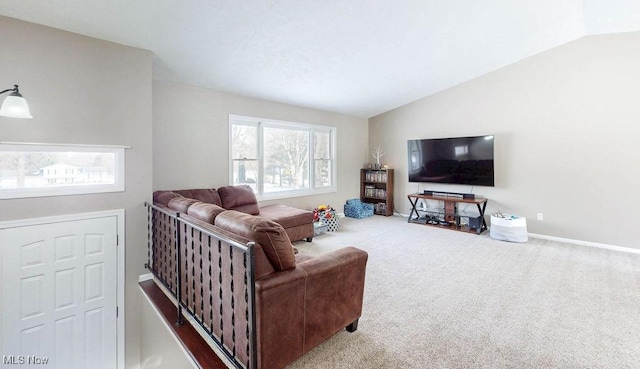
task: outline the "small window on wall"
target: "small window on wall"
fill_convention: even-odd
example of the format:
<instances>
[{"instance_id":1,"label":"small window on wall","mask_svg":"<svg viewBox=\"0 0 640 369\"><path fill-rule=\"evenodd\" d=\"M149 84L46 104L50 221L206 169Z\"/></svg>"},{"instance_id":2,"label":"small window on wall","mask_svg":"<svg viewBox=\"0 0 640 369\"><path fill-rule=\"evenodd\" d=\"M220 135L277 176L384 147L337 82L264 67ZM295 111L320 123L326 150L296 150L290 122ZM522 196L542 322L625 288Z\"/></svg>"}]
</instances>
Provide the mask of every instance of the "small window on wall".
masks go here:
<instances>
[{"instance_id":1,"label":"small window on wall","mask_svg":"<svg viewBox=\"0 0 640 369\"><path fill-rule=\"evenodd\" d=\"M124 146L58 145L46 144L0 143L0 199L68 195L124 191Z\"/></svg>"}]
</instances>

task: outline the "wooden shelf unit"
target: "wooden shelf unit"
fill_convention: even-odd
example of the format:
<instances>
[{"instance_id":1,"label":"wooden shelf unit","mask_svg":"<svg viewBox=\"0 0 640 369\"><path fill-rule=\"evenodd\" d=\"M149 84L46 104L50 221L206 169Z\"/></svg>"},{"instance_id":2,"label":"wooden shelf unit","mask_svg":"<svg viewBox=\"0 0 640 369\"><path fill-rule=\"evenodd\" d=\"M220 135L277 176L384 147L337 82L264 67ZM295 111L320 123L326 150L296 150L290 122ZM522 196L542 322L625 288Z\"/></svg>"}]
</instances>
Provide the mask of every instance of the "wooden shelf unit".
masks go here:
<instances>
[{"instance_id":1,"label":"wooden shelf unit","mask_svg":"<svg viewBox=\"0 0 640 369\"><path fill-rule=\"evenodd\" d=\"M393 215L394 209L393 195L394 187L394 169L361 169L360 196L360 200L365 203L370 203L374 205L374 214L388 216Z\"/></svg>"},{"instance_id":2,"label":"wooden shelf unit","mask_svg":"<svg viewBox=\"0 0 640 369\"><path fill-rule=\"evenodd\" d=\"M419 194L409 194L407 196L411 204L411 211L408 220L409 223L415 223L459 231L480 234L487 229L487 225L484 216L485 211L488 199L484 198L467 199L454 197L435 196ZM418 203L419 199L441 201L443 204L442 208L432 209L418 209ZM458 203L476 204L478 212L469 213L458 211ZM463 225L460 219L467 219L467 224Z\"/></svg>"}]
</instances>

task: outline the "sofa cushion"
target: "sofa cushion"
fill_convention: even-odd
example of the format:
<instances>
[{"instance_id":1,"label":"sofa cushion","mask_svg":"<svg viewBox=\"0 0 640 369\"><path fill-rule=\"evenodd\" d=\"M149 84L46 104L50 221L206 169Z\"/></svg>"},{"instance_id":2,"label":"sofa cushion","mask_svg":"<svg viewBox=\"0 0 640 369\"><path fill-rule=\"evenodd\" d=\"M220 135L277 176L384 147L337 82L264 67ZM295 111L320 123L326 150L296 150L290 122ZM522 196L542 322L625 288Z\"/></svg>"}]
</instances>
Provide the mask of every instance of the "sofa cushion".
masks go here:
<instances>
[{"instance_id":1,"label":"sofa cushion","mask_svg":"<svg viewBox=\"0 0 640 369\"><path fill-rule=\"evenodd\" d=\"M260 244L270 262L275 270L283 270L290 269L295 267L295 256L293 247L283 227L273 221L261 216L255 216L237 211L230 210L220 213L215 219L214 224L218 227Z\"/></svg>"},{"instance_id":2,"label":"sofa cushion","mask_svg":"<svg viewBox=\"0 0 640 369\"><path fill-rule=\"evenodd\" d=\"M203 228L214 231L218 237L222 236L222 237L239 243L245 245L249 242L255 242L239 235L228 231L216 226L191 216L187 214L180 217L191 222ZM255 277L257 280L276 272L263 250L261 244L256 243L254 247L255 263ZM219 263L216 259L214 263ZM196 207L197 204L191 205Z\"/></svg>"},{"instance_id":3,"label":"sofa cushion","mask_svg":"<svg viewBox=\"0 0 640 369\"><path fill-rule=\"evenodd\" d=\"M222 207L228 210L234 210L253 215L259 215L259 210L256 198L252 188L247 185L239 185L235 186L227 186L218 188L218 192L222 202Z\"/></svg>"},{"instance_id":4,"label":"sofa cushion","mask_svg":"<svg viewBox=\"0 0 640 369\"><path fill-rule=\"evenodd\" d=\"M226 210L221 207L214 204L203 202L197 202L188 207L187 214L198 219L208 223L213 224L216 216Z\"/></svg>"},{"instance_id":5,"label":"sofa cushion","mask_svg":"<svg viewBox=\"0 0 640 369\"><path fill-rule=\"evenodd\" d=\"M193 204L199 202L198 200L190 198L182 197L175 197L168 202L167 206L171 209L175 210L179 212L187 213L189 207Z\"/></svg>"},{"instance_id":6,"label":"sofa cushion","mask_svg":"<svg viewBox=\"0 0 640 369\"><path fill-rule=\"evenodd\" d=\"M177 197L182 197L182 196L172 191L162 190L158 190L153 193L153 202L156 204L161 204L167 206L169 201L174 198Z\"/></svg>"},{"instance_id":7,"label":"sofa cushion","mask_svg":"<svg viewBox=\"0 0 640 369\"><path fill-rule=\"evenodd\" d=\"M176 193L188 198L192 198L200 201L217 205L222 207L222 202L219 194L216 189L211 188L209 189L195 189L179 190L173 191Z\"/></svg>"},{"instance_id":8,"label":"sofa cushion","mask_svg":"<svg viewBox=\"0 0 640 369\"><path fill-rule=\"evenodd\" d=\"M311 211L294 208L286 205L278 204L271 205L267 205L259 208L260 212L260 215L270 219L281 225L286 229L295 227L300 225L313 223L313 212Z\"/></svg>"}]
</instances>

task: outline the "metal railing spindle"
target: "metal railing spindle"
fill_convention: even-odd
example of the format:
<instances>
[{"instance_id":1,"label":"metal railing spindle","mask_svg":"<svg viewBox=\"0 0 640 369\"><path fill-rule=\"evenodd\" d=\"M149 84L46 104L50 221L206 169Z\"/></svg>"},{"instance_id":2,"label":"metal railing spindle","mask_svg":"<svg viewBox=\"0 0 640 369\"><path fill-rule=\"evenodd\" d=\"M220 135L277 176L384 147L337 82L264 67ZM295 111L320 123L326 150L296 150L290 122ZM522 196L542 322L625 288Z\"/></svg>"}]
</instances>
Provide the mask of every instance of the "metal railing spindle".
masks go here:
<instances>
[{"instance_id":1,"label":"metal railing spindle","mask_svg":"<svg viewBox=\"0 0 640 369\"><path fill-rule=\"evenodd\" d=\"M255 369L257 362L255 295L255 264L254 243L244 245L188 220L175 213L152 204L144 204L148 207L147 220L147 267L154 275L157 281L166 286L177 301L178 318L176 324L184 324L186 313L192 325L208 336L235 368ZM243 335L237 335L236 330L246 324ZM213 288L217 289L218 300L216 309ZM244 313L236 314L236 310L244 308ZM218 286L213 282L217 273ZM217 261L218 271L213 265ZM225 313L229 321L225 323ZM219 333L214 327L219 325ZM228 337L225 345L225 333ZM219 318L218 325L214 322ZM244 319L241 323L237 319Z\"/></svg>"}]
</instances>

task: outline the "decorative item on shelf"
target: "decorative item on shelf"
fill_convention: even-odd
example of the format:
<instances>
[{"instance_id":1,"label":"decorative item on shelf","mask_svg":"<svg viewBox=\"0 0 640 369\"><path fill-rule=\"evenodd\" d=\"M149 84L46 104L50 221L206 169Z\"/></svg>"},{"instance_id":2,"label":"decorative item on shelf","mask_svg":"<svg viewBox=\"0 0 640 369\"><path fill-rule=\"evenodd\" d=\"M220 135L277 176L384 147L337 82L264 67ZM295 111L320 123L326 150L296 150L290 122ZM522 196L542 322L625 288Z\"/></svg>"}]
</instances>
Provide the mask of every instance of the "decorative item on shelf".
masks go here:
<instances>
[{"instance_id":1,"label":"decorative item on shelf","mask_svg":"<svg viewBox=\"0 0 640 369\"><path fill-rule=\"evenodd\" d=\"M380 143L374 150L372 154L373 158L377 159L376 160L375 169L377 170L381 169L381 165L380 160L384 155L384 154L381 148L381 147Z\"/></svg>"},{"instance_id":2,"label":"decorative item on shelf","mask_svg":"<svg viewBox=\"0 0 640 369\"><path fill-rule=\"evenodd\" d=\"M367 163L366 168L370 170L373 169L373 164L371 163Z\"/></svg>"},{"instance_id":3,"label":"decorative item on shelf","mask_svg":"<svg viewBox=\"0 0 640 369\"><path fill-rule=\"evenodd\" d=\"M364 187L364 196L370 198L377 198L384 199L386 196L386 190L381 188L375 188L375 186L369 185Z\"/></svg>"},{"instance_id":4,"label":"decorative item on shelf","mask_svg":"<svg viewBox=\"0 0 640 369\"><path fill-rule=\"evenodd\" d=\"M335 210L331 206L323 204L314 209L314 222L317 221L327 226L327 231L335 231L339 230L340 224L339 218L337 216Z\"/></svg>"},{"instance_id":5,"label":"decorative item on shelf","mask_svg":"<svg viewBox=\"0 0 640 369\"><path fill-rule=\"evenodd\" d=\"M390 167L386 164L384 165L383 165L382 169L384 170L388 170L389 168Z\"/></svg>"},{"instance_id":6,"label":"decorative item on shelf","mask_svg":"<svg viewBox=\"0 0 640 369\"><path fill-rule=\"evenodd\" d=\"M365 181L369 182L373 182L386 183L388 179L388 176L386 172L367 172L365 175Z\"/></svg>"}]
</instances>

